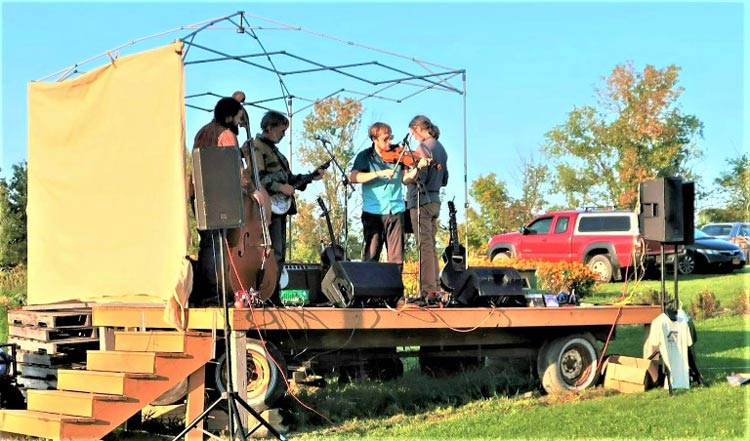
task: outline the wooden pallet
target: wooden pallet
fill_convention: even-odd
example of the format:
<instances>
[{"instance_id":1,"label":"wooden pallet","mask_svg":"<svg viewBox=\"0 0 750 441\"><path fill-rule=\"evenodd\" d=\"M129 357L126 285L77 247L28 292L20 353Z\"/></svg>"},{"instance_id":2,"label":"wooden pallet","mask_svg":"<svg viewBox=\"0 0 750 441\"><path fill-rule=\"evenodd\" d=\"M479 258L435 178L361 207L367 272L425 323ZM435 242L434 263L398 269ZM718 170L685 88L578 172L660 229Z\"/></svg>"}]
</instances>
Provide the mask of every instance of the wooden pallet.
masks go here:
<instances>
[{"instance_id":1,"label":"wooden pallet","mask_svg":"<svg viewBox=\"0 0 750 441\"><path fill-rule=\"evenodd\" d=\"M19 364L18 367L21 376L27 378L33 378L43 380L57 380L57 368L53 368L49 367L26 364Z\"/></svg>"},{"instance_id":2,"label":"wooden pallet","mask_svg":"<svg viewBox=\"0 0 750 441\"><path fill-rule=\"evenodd\" d=\"M60 328L56 328L29 326L21 326L9 325L9 336L27 339L45 341L55 341L73 338L98 338L97 328L89 327L78 327L72 328L68 327Z\"/></svg>"},{"instance_id":3,"label":"wooden pallet","mask_svg":"<svg viewBox=\"0 0 750 441\"><path fill-rule=\"evenodd\" d=\"M17 353L17 361L21 364L31 364L40 366L60 368L61 367L69 367L72 363L72 359L69 354L59 353L61 354L44 354L19 350Z\"/></svg>"},{"instance_id":4,"label":"wooden pallet","mask_svg":"<svg viewBox=\"0 0 750 441\"><path fill-rule=\"evenodd\" d=\"M59 329L75 327L86 327L91 326L91 309L52 310L50 311L21 309L23 310L13 310L8 312L8 323L11 325L33 326Z\"/></svg>"},{"instance_id":5,"label":"wooden pallet","mask_svg":"<svg viewBox=\"0 0 750 441\"><path fill-rule=\"evenodd\" d=\"M34 340L11 336L9 342L17 344L20 350L42 354L55 354L66 353L72 356L77 355L82 355L81 359L85 359L85 351L91 349L97 349L99 345L98 337L79 337L69 338L52 341L44 341Z\"/></svg>"}]
</instances>

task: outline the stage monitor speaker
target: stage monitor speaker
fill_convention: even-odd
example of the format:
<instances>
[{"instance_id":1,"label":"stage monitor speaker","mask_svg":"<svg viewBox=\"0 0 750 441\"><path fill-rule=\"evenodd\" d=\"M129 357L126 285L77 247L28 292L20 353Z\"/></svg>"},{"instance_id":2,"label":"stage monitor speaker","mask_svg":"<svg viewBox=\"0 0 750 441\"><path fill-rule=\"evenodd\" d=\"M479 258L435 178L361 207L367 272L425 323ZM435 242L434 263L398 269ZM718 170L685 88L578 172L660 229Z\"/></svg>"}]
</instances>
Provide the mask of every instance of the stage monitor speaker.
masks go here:
<instances>
[{"instance_id":1,"label":"stage monitor speaker","mask_svg":"<svg viewBox=\"0 0 750 441\"><path fill-rule=\"evenodd\" d=\"M325 275L322 282L322 292L333 305L339 307L375 305L386 303L393 306L403 296L404 288L399 265L395 263L365 262L343 262L335 261Z\"/></svg>"},{"instance_id":2,"label":"stage monitor speaker","mask_svg":"<svg viewBox=\"0 0 750 441\"><path fill-rule=\"evenodd\" d=\"M322 273L320 264L296 263L288 262L284 264L284 272L281 277L280 286L280 290L307 290L309 294L309 300L307 304L315 304L325 302L321 289Z\"/></svg>"},{"instance_id":3,"label":"stage monitor speaker","mask_svg":"<svg viewBox=\"0 0 750 441\"><path fill-rule=\"evenodd\" d=\"M195 190L195 211L198 230L211 230L235 228L242 226L245 222L244 215L240 172L241 164L239 149L226 147L206 147L193 149L192 155Z\"/></svg>"},{"instance_id":4,"label":"stage monitor speaker","mask_svg":"<svg viewBox=\"0 0 750 441\"><path fill-rule=\"evenodd\" d=\"M461 283L461 288L454 293L454 299L464 306L484 306L489 305L513 307L520 306L526 306L525 295L523 289L526 283L524 278L516 269L508 267L471 267L466 270L465 283Z\"/></svg>"},{"instance_id":5,"label":"stage monitor speaker","mask_svg":"<svg viewBox=\"0 0 750 441\"><path fill-rule=\"evenodd\" d=\"M679 243L685 240L685 232L683 202L683 184L680 178L661 178L640 183L640 206L639 222L641 233L644 239L667 243Z\"/></svg>"}]
</instances>

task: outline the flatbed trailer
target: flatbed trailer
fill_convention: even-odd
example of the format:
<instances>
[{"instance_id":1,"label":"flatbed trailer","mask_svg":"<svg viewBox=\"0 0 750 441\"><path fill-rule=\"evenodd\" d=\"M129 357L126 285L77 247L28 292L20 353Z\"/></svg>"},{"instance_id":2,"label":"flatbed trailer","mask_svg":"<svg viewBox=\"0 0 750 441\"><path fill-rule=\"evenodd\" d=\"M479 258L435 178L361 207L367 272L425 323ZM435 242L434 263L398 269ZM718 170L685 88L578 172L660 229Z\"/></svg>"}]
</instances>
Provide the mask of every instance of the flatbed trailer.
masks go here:
<instances>
[{"instance_id":1,"label":"flatbed trailer","mask_svg":"<svg viewBox=\"0 0 750 441\"><path fill-rule=\"evenodd\" d=\"M587 388L595 384L599 374L598 359L601 353L600 343L614 337L617 325L648 325L662 311L659 305L607 305L601 306L538 307L402 308L267 307L229 310L229 321L234 348L245 348L247 366L239 356L234 372L247 372L247 379L236 373L235 385L247 385L247 401L258 410L268 407L285 392L286 386L279 372L284 369L284 376L307 370L324 373L356 367L385 374L384 378L392 378L403 372L401 357L418 355L423 371L456 368L464 361L468 365L487 356L515 358L535 358L539 378L544 389L550 393ZM124 304L96 304L92 306L92 325L114 329L171 329L163 317L163 306ZM220 336L224 328L224 311L220 308L191 308L186 311L186 329L216 332ZM222 389L221 369L216 369L217 388ZM218 366L222 363L221 345L217 345Z\"/></svg>"}]
</instances>

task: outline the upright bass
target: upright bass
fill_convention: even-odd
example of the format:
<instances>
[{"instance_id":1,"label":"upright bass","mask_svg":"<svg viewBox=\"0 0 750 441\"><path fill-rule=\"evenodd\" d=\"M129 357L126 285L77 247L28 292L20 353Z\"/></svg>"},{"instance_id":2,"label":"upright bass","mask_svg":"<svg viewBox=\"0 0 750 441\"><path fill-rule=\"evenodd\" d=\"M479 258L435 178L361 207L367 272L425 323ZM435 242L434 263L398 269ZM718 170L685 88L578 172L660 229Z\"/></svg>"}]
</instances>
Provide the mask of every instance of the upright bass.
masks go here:
<instances>
[{"instance_id":1,"label":"upright bass","mask_svg":"<svg viewBox=\"0 0 750 441\"><path fill-rule=\"evenodd\" d=\"M269 207L258 203L250 192L246 192L243 196L243 208L246 221L244 226L229 231L227 236L230 271L229 284L237 299L235 306L244 306L254 296L264 301L271 297L276 287L278 268L273 253L269 228L270 220ZM253 182L256 189L263 194L263 200L269 201L269 196L261 184L256 163L254 159L254 148L248 125L245 125L247 140L240 149L246 161L243 171L243 175L248 182Z\"/></svg>"}]
</instances>

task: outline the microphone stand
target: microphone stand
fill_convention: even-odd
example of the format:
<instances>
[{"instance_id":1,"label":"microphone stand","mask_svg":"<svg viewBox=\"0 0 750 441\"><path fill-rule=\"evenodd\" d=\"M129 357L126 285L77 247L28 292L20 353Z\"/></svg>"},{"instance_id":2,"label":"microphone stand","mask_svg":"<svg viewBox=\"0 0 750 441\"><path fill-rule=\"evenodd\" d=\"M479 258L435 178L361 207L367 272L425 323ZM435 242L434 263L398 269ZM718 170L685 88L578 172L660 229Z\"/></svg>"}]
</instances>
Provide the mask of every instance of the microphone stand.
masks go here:
<instances>
[{"instance_id":1,"label":"microphone stand","mask_svg":"<svg viewBox=\"0 0 750 441\"><path fill-rule=\"evenodd\" d=\"M331 142L323 138L315 138L320 141L324 149L331 159L332 162L342 175L342 184L344 188L344 238L343 242L344 256L344 260L348 260L347 251L348 247L346 246L348 242L348 201L350 196L349 189L351 188L352 193L356 191L354 187L348 178L342 166L340 165L332 151L325 145Z\"/></svg>"}]
</instances>

